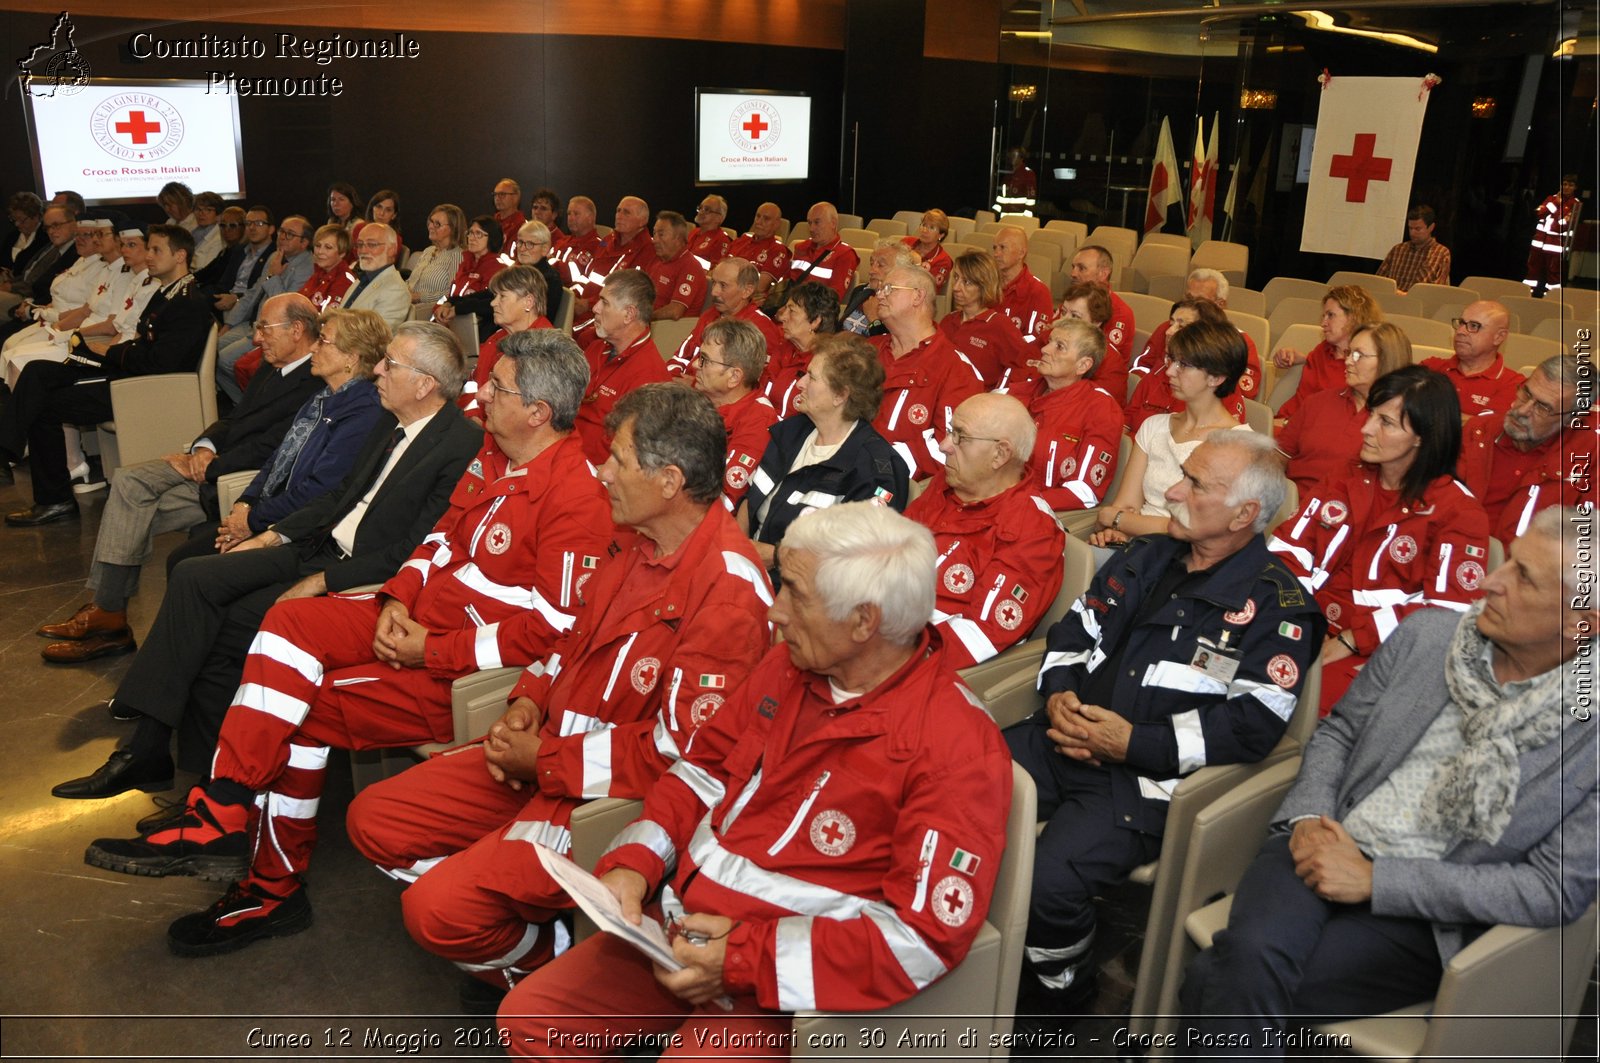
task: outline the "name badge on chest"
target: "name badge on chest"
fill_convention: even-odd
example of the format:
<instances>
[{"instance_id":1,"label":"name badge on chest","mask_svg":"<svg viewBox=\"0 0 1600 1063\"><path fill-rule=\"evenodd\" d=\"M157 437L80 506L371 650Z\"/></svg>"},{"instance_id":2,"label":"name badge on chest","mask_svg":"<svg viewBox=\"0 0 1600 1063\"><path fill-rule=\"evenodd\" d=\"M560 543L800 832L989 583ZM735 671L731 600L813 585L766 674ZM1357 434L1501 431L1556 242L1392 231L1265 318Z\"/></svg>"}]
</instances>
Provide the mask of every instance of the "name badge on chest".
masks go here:
<instances>
[{"instance_id":1,"label":"name badge on chest","mask_svg":"<svg viewBox=\"0 0 1600 1063\"><path fill-rule=\"evenodd\" d=\"M1225 631L1218 642L1203 638L1197 639L1197 646L1189 666L1224 684L1230 684L1239 666L1239 661L1230 654L1238 652L1228 645L1231 633Z\"/></svg>"}]
</instances>

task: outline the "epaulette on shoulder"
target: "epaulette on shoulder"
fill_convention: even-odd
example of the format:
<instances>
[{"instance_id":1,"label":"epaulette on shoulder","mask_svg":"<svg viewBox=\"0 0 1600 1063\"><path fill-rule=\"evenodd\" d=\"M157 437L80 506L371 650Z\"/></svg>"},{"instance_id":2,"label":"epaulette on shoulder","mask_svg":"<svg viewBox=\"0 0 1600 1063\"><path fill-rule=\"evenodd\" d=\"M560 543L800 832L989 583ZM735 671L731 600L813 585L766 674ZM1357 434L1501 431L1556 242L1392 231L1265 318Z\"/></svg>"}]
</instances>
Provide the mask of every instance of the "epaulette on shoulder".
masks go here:
<instances>
[{"instance_id":1,"label":"epaulette on shoulder","mask_svg":"<svg viewBox=\"0 0 1600 1063\"><path fill-rule=\"evenodd\" d=\"M1304 586L1298 578L1274 556L1270 558L1260 574L1263 579L1275 585L1278 592L1278 604L1280 608L1298 608L1306 605Z\"/></svg>"}]
</instances>

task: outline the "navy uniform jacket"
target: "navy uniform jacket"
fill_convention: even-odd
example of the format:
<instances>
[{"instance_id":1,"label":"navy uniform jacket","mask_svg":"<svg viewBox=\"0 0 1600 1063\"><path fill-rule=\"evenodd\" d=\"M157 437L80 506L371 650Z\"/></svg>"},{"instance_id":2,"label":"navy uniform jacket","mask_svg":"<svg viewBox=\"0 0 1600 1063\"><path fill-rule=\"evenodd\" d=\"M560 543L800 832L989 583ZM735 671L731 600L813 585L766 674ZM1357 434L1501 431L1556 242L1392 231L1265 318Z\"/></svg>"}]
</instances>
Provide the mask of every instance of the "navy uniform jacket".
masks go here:
<instances>
[{"instance_id":1,"label":"navy uniform jacket","mask_svg":"<svg viewBox=\"0 0 1600 1063\"><path fill-rule=\"evenodd\" d=\"M1141 604L1173 559L1187 552L1188 544L1162 536L1137 537L1100 569L1087 592L1050 631L1038 682L1043 695L1080 690L1127 631L1127 640L1110 708L1133 724L1125 763L1109 765L1117 826L1161 835L1172 790L1183 776L1207 765L1260 761L1282 738L1311 664L1320 654L1325 624L1318 607L1291 572L1269 552L1259 533L1200 584L1173 597L1132 629ZM1027 723L1049 726L1042 708ZM1209 660L1209 673L1193 664Z\"/></svg>"},{"instance_id":2,"label":"navy uniform jacket","mask_svg":"<svg viewBox=\"0 0 1600 1063\"><path fill-rule=\"evenodd\" d=\"M815 426L805 414L795 414L769 427L770 441L758 468L751 478L747 496L749 531L756 540L777 545L791 522L805 512L845 502L882 498L896 512L903 512L910 498L907 466L868 421L858 421L832 458L790 473L790 468ZM764 522L757 519L764 499L776 493Z\"/></svg>"}]
</instances>

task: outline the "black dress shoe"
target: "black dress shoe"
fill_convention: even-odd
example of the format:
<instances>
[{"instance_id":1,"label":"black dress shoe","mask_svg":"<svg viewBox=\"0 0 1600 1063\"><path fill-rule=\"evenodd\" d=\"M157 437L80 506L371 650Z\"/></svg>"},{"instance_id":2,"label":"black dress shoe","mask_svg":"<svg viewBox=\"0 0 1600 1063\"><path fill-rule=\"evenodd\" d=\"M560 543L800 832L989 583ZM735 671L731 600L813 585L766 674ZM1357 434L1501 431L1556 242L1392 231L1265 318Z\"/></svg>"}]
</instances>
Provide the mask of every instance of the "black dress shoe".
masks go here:
<instances>
[{"instance_id":1,"label":"black dress shoe","mask_svg":"<svg viewBox=\"0 0 1600 1063\"><path fill-rule=\"evenodd\" d=\"M129 751L117 750L110 757L108 761L91 775L59 784L52 789L52 795L59 798L76 799L99 799L111 797L136 788L147 792L170 790L174 785L174 766L169 757L158 761L139 761Z\"/></svg>"},{"instance_id":2,"label":"black dress shoe","mask_svg":"<svg viewBox=\"0 0 1600 1063\"><path fill-rule=\"evenodd\" d=\"M5 524L15 527L30 527L63 521L79 519L79 512L76 502L69 500L63 502L46 505L34 505L30 509L11 513L5 517Z\"/></svg>"},{"instance_id":3,"label":"black dress shoe","mask_svg":"<svg viewBox=\"0 0 1600 1063\"><path fill-rule=\"evenodd\" d=\"M108 699L91 706L91 710L103 709L107 711L111 719L118 722L130 722L138 720L143 714L130 706L119 704L112 699Z\"/></svg>"}]
</instances>

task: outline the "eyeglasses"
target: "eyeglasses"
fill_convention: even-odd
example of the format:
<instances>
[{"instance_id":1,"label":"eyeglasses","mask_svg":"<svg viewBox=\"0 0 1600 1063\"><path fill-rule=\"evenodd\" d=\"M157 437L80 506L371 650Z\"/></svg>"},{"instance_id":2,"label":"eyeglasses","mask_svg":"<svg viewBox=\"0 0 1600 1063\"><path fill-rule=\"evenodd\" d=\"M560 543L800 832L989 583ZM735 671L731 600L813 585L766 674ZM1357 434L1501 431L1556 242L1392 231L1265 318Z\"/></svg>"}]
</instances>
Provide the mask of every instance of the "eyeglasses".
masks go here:
<instances>
[{"instance_id":1,"label":"eyeglasses","mask_svg":"<svg viewBox=\"0 0 1600 1063\"><path fill-rule=\"evenodd\" d=\"M1470 334L1478 334L1482 329L1486 327L1484 322L1476 321L1458 317L1451 319L1452 328L1458 330L1464 329Z\"/></svg>"},{"instance_id":2,"label":"eyeglasses","mask_svg":"<svg viewBox=\"0 0 1600 1063\"><path fill-rule=\"evenodd\" d=\"M399 362L391 357L386 356L382 359L382 363L386 366L387 370L392 371L396 369L405 369L433 379L438 379L435 375L414 365Z\"/></svg>"},{"instance_id":3,"label":"eyeglasses","mask_svg":"<svg viewBox=\"0 0 1600 1063\"><path fill-rule=\"evenodd\" d=\"M49 230L53 230L73 225L76 223L69 221L59 221L52 223L45 223L45 228Z\"/></svg>"},{"instance_id":4,"label":"eyeglasses","mask_svg":"<svg viewBox=\"0 0 1600 1063\"><path fill-rule=\"evenodd\" d=\"M466 234L467 238L481 238L486 239L488 234L482 230L474 229L469 229Z\"/></svg>"},{"instance_id":5,"label":"eyeglasses","mask_svg":"<svg viewBox=\"0 0 1600 1063\"><path fill-rule=\"evenodd\" d=\"M516 197L518 193L511 191L503 191L497 190L492 193L494 198L499 199L499 198Z\"/></svg>"},{"instance_id":6,"label":"eyeglasses","mask_svg":"<svg viewBox=\"0 0 1600 1063\"><path fill-rule=\"evenodd\" d=\"M996 442L1001 441L996 437L981 437L973 435L959 428L953 427L948 431L948 437L957 448L971 442Z\"/></svg>"},{"instance_id":7,"label":"eyeglasses","mask_svg":"<svg viewBox=\"0 0 1600 1063\"><path fill-rule=\"evenodd\" d=\"M912 291L918 290L912 286L889 284L881 284L877 290L877 294L880 299L897 290Z\"/></svg>"},{"instance_id":8,"label":"eyeglasses","mask_svg":"<svg viewBox=\"0 0 1600 1063\"><path fill-rule=\"evenodd\" d=\"M1375 353L1369 353L1351 349L1345 354L1345 361L1352 364L1357 364L1364 358L1376 358L1379 356Z\"/></svg>"},{"instance_id":9,"label":"eyeglasses","mask_svg":"<svg viewBox=\"0 0 1600 1063\"><path fill-rule=\"evenodd\" d=\"M702 352L697 357L697 363L702 367L708 364L713 364L724 367L731 367L729 363L711 358Z\"/></svg>"},{"instance_id":10,"label":"eyeglasses","mask_svg":"<svg viewBox=\"0 0 1600 1063\"><path fill-rule=\"evenodd\" d=\"M360 250L379 250L389 246L383 241L358 241L355 246Z\"/></svg>"},{"instance_id":11,"label":"eyeglasses","mask_svg":"<svg viewBox=\"0 0 1600 1063\"><path fill-rule=\"evenodd\" d=\"M264 332L274 328L288 326L292 322L284 321L271 322L258 320L254 326L256 330Z\"/></svg>"},{"instance_id":12,"label":"eyeglasses","mask_svg":"<svg viewBox=\"0 0 1600 1063\"><path fill-rule=\"evenodd\" d=\"M279 235L302 240L310 240L312 235L308 232L299 232L291 230L281 229Z\"/></svg>"},{"instance_id":13,"label":"eyeglasses","mask_svg":"<svg viewBox=\"0 0 1600 1063\"><path fill-rule=\"evenodd\" d=\"M496 395L504 394L520 401L521 397L520 392L514 387L508 387L497 382L494 378L490 377L479 389L479 396L493 399ZM409 366L406 368L415 368Z\"/></svg>"},{"instance_id":14,"label":"eyeglasses","mask_svg":"<svg viewBox=\"0 0 1600 1063\"><path fill-rule=\"evenodd\" d=\"M228 222L224 221L219 223L220 228L227 229L240 229L244 227L244 223L238 222Z\"/></svg>"},{"instance_id":15,"label":"eyeglasses","mask_svg":"<svg viewBox=\"0 0 1600 1063\"><path fill-rule=\"evenodd\" d=\"M720 214L725 213L713 205L703 204L697 208L697 213Z\"/></svg>"},{"instance_id":16,"label":"eyeglasses","mask_svg":"<svg viewBox=\"0 0 1600 1063\"><path fill-rule=\"evenodd\" d=\"M1167 354L1164 359L1168 365L1175 366L1180 369L1199 369L1200 367L1194 363L1178 359L1175 355Z\"/></svg>"},{"instance_id":17,"label":"eyeglasses","mask_svg":"<svg viewBox=\"0 0 1600 1063\"><path fill-rule=\"evenodd\" d=\"M1524 383L1518 386L1515 396L1515 401L1514 405L1519 406L1526 404L1530 405L1538 412L1547 417L1566 416L1571 410L1559 410L1544 401L1535 398Z\"/></svg>"},{"instance_id":18,"label":"eyeglasses","mask_svg":"<svg viewBox=\"0 0 1600 1063\"><path fill-rule=\"evenodd\" d=\"M247 219L245 225L251 228L269 227L273 224L267 220Z\"/></svg>"}]
</instances>

